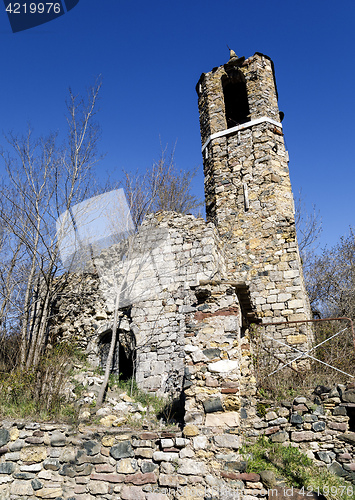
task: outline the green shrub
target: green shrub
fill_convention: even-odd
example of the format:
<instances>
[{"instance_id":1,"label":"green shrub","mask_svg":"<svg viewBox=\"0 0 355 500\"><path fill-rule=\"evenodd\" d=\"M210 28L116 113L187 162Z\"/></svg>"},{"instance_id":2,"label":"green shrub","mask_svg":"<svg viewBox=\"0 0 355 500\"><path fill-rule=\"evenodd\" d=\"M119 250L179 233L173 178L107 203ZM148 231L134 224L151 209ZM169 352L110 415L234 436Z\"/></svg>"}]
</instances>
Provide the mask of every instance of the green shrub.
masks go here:
<instances>
[{"instance_id":1,"label":"green shrub","mask_svg":"<svg viewBox=\"0 0 355 500\"><path fill-rule=\"evenodd\" d=\"M353 500L354 496L352 493L355 489L351 484L340 478L330 473L327 469L316 467L311 460L297 448L290 445L286 447L279 443L273 443L266 437L262 436L255 444L242 447L241 453L247 461L247 471L259 473L264 470L270 470L274 472L276 476L284 478L288 485L298 488L304 487L306 499L308 489L325 494L327 500Z\"/></svg>"}]
</instances>

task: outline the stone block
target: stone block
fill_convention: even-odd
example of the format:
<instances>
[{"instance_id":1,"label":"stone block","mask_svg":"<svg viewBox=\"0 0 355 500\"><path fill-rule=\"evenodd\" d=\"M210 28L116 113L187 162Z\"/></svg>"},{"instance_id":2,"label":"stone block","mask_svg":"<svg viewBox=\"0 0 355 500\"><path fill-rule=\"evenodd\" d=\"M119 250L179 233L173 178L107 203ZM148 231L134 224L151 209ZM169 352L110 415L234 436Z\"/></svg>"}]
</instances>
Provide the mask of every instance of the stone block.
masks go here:
<instances>
[{"instance_id":1,"label":"stone block","mask_svg":"<svg viewBox=\"0 0 355 500\"><path fill-rule=\"evenodd\" d=\"M157 482L157 477L154 472L145 473L137 472L137 473L129 475L126 476L124 480L127 483L133 483L134 485L153 484Z\"/></svg>"},{"instance_id":2,"label":"stone block","mask_svg":"<svg viewBox=\"0 0 355 500\"><path fill-rule=\"evenodd\" d=\"M210 363L207 367L210 372L215 373L223 373L225 374L235 370L239 367L239 362L235 360L222 360L214 363Z\"/></svg>"},{"instance_id":3,"label":"stone block","mask_svg":"<svg viewBox=\"0 0 355 500\"><path fill-rule=\"evenodd\" d=\"M179 454L177 453L171 452L155 451L153 454L153 460L157 462L163 462L161 461L168 462L173 462L179 459Z\"/></svg>"},{"instance_id":4,"label":"stone block","mask_svg":"<svg viewBox=\"0 0 355 500\"><path fill-rule=\"evenodd\" d=\"M187 426L186 424L183 430L183 435L186 437L191 437L195 436L199 434L199 430L198 427L192 424L188 424Z\"/></svg>"},{"instance_id":5,"label":"stone block","mask_svg":"<svg viewBox=\"0 0 355 500\"><path fill-rule=\"evenodd\" d=\"M15 464L11 462L7 462L3 463L0 463L0 474L11 474L14 472L15 468Z\"/></svg>"},{"instance_id":6,"label":"stone block","mask_svg":"<svg viewBox=\"0 0 355 500\"><path fill-rule=\"evenodd\" d=\"M138 469L137 461L135 459L129 458L123 458L117 463L116 470L118 473L127 474L131 474L135 473Z\"/></svg>"},{"instance_id":7,"label":"stone block","mask_svg":"<svg viewBox=\"0 0 355 500\"><path fill-rule=\"evenodd\" d=\"M295 432L291 432L291 441L298 442L309 441L313 441L315 437L313 432L311 431L299 431L301 432L293 431Z\"/></svg>"},{"instance_id":8,"label":"stone block","mask_svg":"<svg viewBox=\"0 0 355 500\"><path fill-rule=\"evenodd\" d=\"M215 435L213 439L216 446L219 447L226 448L239 449L241 445L239 436L238 436L234 434L221 434L219 435Z\"/></svg>"},{"instance_id":9,"label":"stone block","mask_svg":"<svg viewBox=\"0 0 355 500\"><path fill-rule=\"evenodd\" d=\"M180 459L179 462L179 466L177 472L177 474L188 475L205 475L207 472L207 467L205 463L204 462L200 462L190 459Z\"/></svg>"},{"instance_id":10,"label":"stone block","mask_svg":"<svg viewBox=\"0 0 355 500\"><path fill-rule=\"evenodd\" d=\"M176 488L180 486L188 484L187 483L187 479L185 476L177 474L160 474L159 479L159 485L169 487Z\"/></svg>"},{"instance_id":11,"label":"stone block","mask_svg":"<svg viewBox=\"0 0 355 500\"><path fill-rule=\"evenodd\" d=\"M45 468L43 469L56 471L60 469L60 463L58 459L48 458L43 461L43 467Z\"/></svg>"},{"instance_id":12,"label":"stone block","mask_svg":"<svg viewBox=\"0 0 355 500\"><path fill-rule=\"evenodd\" d=\"M137 486L132 486L124 485L121 490L121 491L120 495L122 500L146 500L146 495L142 488L141 488Z\"/></svg>"},{"instance_id":13,"label":"stone block","mask_svg":"<svg viewBox=\"0 0 355 500\"><path fill-rule=\"evenodd\" d=\"M47 449L44 447L37 446L39 447L33 447L23 448L20 453L20 457L23 462L29 462L34 463L32 462L38 463L44 461L47 457Z\"/></svg>"},{"instance_id":14,"label":"stone block","mask_svg":"<svg viewBox=\"0 0 355 500\"><path fill-rule=\"evenodd\" d=\"M65 445L66 441L66 437L65 434L62 433L57 431L54 431L51 436L50 441L51 446L56 447L66 446Z\"/></svg>"},{"instance_id":15,"label":"stone block","mask_svg":"<svg viewBox=\"0 0 355 500\"><path fill-rule=\"evenodd\" d=\"M3 428L1 428L0 431L0 447L4 446L6 444L10 441L10 434L8 430Z\"/></svg>"},{"instance_id":16,"label":"stone block","mask_svg":"<svg viewBox=\"0 0 355 500\"><path fill-rule=\"evenodd\" d=\"M273 434L270 436L270 440L273 442L275 442L282 443L288 440L289 438L288 432L284 431L280 431Z\"/></svg>"},{"instance_id":17,"label":"stone block","mask_svg":"<svg viewBox=\"0 0 355 500\"><path fill-rule=\"evenodd\" d=\"M12 495L16 495L20 496L29 497L34 493L30 482L29 481L25 481L15 480L11 485L10 490Z\"/></svg>"},{"instance_id":18,"label":"stone block","mask_svg":"<svg viewBox=\"0 0 355 500\"><path fill-rule=\"evenodd\" d=\"M307 342L307 336L302 334L298 335L291 335L287 336L287 343L291 344L292 345L302 344Z\"/></svg>"},{"instance_id":19,"label":"stone block","mask_svg":"<svg viewBox=\"0 0 355 500\"><path fill-rule=\"evenodd\" d=\"M152 458L153 454L153 449L151 448L136 448L134 451L134 455L137 457L149 459L150 458Z\"/></svg>"},{"instance_id":20,"label":"stone block","mask_svg":"<svg viewBox=\"0 0 355 500\"><path fill-rule=\"evenodd\" d=\"M201 435L193 438L193 447L195 451L198 450L205 450L208 444L208 440L206 436L202 435Z\"/></svg>"},{"instance_id":21,"label":"stone block","mask_svg":"<svg viewBox=\"0 0 355 500\"><path fill-rule=\"evenodd\" d=\"M313 431L318 432L324 431L326 426L324 421L317 421L313 423L312 426Z\"/></svg>"},{"instance_id":22,"label":"stone block","mask_svg":"<svg viewBox=\"0 0 355 500\"><path fill-rule=\"evenodd\" d=\"M221 411L223 411L223 407L220 398L212 398L203 402L205 413L211 413Z\"/></svg>"},{"instance_id":23,"label":"stone block","mask_svg":"<svg viewBox=\"0 0 355 500\"><path fill-rule=\"evenodd\" d=\"M118 460L122 458L127 458L134 457L134 452L132 447L130 441L126 440L128 441L122 441L115 445L110 449L110 454L114 459Z\"/></svg>"},{"instance_id":24,"label":"stone block","mask_svg":"<svg viewBox=\"0 0 355 500\"><path fill-rule=\"evenodd\" d=\"M205 426L208 427L238 427L240 422L240 417L238 412L225 412L223 413L212 413L206 415Z\"/></svg>"}]
</instances>

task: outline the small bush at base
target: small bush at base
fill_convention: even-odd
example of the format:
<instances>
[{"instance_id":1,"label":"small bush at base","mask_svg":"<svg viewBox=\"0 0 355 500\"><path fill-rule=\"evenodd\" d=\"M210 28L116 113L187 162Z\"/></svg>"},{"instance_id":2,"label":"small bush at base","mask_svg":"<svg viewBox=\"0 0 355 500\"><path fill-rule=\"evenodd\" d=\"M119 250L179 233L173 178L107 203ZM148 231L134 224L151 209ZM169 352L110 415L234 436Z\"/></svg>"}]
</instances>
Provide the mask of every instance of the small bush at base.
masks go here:
<instances>
[{"instance_id":1,"label":"small bush at base","mask_svg":"<svg viewBox=\"0 0 355 500\"><path fill-rule=\"evenodd\" d=\"M312 490L320 493L327 492L326 496L327 500L354 500L353 492L355 489L351 484L330 473L327 469L316 467L310 459L297 448L290 445L286 446L278 443L273 443L267 438L263 436L255 444L244 446L241 450L241 454L247 459L247 471L259 473L264 470L270 470L274 472L277 477L282 477L289 485L298 488L303 488L307 491Z\"/></svg>"}]
</instances>

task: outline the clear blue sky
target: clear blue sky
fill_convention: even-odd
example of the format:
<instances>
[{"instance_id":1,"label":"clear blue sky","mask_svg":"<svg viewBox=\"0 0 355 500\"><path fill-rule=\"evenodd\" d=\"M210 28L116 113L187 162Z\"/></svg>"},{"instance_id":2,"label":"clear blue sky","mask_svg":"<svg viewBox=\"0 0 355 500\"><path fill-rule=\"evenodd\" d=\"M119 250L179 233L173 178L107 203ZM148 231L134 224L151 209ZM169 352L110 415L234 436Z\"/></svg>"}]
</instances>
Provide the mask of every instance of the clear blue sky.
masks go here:
<instances>
[{"instance_id":1,"label":"clear blue sky","mask_svg":"<svg viewBox=\"0 0 355 500\"><path fill-rule=\"evenodd\" d=\"M31 122L38 134L65 129L65 100L69 85L75 93L83 92L101 73L103 81L98 119L102 128L101 150L107 154L97 171L103 178L108 170L118 176L122 168L129 170L143 169L159 157L160 143L173 145L177 140L176 161L179 168L201 167L194 188L197 195L203 197L202 157L195 86L201 74L226 62L229 57L227 43L240 56L248 57L258 51L268 55L274 60L279 96L279 108L286 113L283 123L286 141L290 156L290 171L294 193L301 189L309 207L313 202L322 214L324 230L320 244L332 245L355 224L354 167L355 68L354 53L355 2L348 0L333 1L325 0L256 0L249 2L234 0L211 1L207 0L174 1L80 0L77 6L60 18L32 29L13 34L3 6L0 11L1 68L0 131L25 132L27 121Z\"/></svg>"}]
</instances>

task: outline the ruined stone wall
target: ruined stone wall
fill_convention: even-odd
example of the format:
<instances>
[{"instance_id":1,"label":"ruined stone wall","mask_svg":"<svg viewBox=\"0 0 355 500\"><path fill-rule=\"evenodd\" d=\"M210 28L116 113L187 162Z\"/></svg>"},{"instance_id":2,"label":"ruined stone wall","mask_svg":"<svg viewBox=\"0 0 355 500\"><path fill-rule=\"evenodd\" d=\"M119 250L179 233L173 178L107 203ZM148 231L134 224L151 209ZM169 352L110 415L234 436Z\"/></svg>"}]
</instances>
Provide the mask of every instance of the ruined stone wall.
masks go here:
<instances>
[{"instance_id":1,"label":"ruined stone wall","mask_svg":"<svg viewBox=\"0 0 355 500\"><path fill-rule=\"evenodd\" d=\"M99 361L100 337L112 328L114 306L117 295L120 299L119 306L122 313L119 325L120 342L127 335L134 336L135 350L135 379L142 390L180 395L184 372L186 323L185 318L195 298L191 288L204 280L221 279L225 274L224 254L214 226L194 217L162 212L148 218L139 231L130 241L119 244L104 251L95 261L96 275L76 276L69 282L56 306L56 332L64 338L75 338L89 354L90 361L97 365Z\"/></svg>"},{"instance_id":2,"label":"ruined stone wall","mask_svg":"<svg viewBox=\"0 0 355 500\"><path fill-rule=\"evenodd\" d=\"M277 97L272 60L258 53L248 59L232 57L228 63L202 75L198 85L201 133L204 160L206 207L207 218L214 222L225 245L229 278L248 283L253 304L256 308L258 317L264 322L287 321L310 319L310 310L304 284L295 228L294 205L288 169L288 154L285 147L277 102ZM245 122L233 128L227 128L226 115L223 91L223 79L227 79L232 74L237 75L245 84L250 114ZM311 333L304 328L301 346L306 347ZM282 330L275 333L278 338L284 337ZM298 333L298 329L294 327L294 333Z\"/></svg>"},{"instance_id":3,"label":"ruined stone wall","mask_svg":"<svg viewBox=\"0 0 355 500\"><path fill-rule=\"evenodd\" d=\"M263 474L246 473L246 457L239 453L241 445L255 440L263 434L273 442L297 447L317 464L344 478L349 482L348 491L354 493L355 475L355 434L354 430L355 390L353 384L348 386L338 385L332 388L318 387L314 399L299 396L291 401L276 404L253 399L241 407L241 425L227 425L220 419L200 428L190 423L181 431L156 429L135 431L128 427L79 426L78 430L66 424L38 423L5 420L0 423L0 500L37 500L43 498L70 500L118 499L127 500L172 500L184 498L195 500L206 498L253 500L268 498L268 492L262 482ZM214 383L202 387L195 383L195 388L214 387ZM217 372L209 371L209 377ZM218 415L212 411L209 416ZM234 321L233 315L227 317Z\"/></svg>"},{"instance_id":4,"label":"ruined stone wall","mask_svg":"<svg viewBox=\"0 0 355 500\"><path fill-rule=\"evenodd\" d=\"M259 474L246 474L235 469L230 473L231 464L240 465L238 451L241 444L239 436L224 434L217 428L203 434L186 429L186 433L174 431L133 431L129 429L115 428L81 427L78 431L64 424L49 424L10 422L2 422L0 429L0 500L36 500L40 499L87 500L101 499L112 500L161 500L217 498L247 500L267 497L267 492L262 483Z\"/></svg>"}]
</instances>

